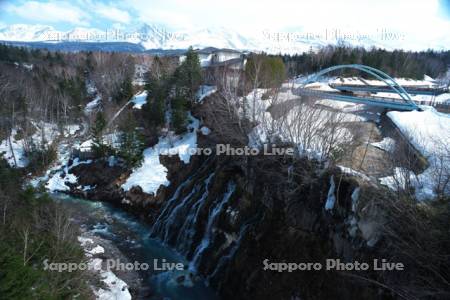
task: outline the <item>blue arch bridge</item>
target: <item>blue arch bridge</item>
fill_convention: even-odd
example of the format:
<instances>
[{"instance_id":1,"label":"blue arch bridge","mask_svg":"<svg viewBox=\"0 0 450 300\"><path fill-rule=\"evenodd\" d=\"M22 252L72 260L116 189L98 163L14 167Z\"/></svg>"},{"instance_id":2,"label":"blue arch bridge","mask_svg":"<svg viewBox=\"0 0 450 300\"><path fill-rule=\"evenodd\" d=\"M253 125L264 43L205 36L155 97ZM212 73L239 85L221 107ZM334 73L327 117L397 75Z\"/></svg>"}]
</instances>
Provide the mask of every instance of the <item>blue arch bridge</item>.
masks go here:
<instances>
[{"instance_id":1,"label":"blue arch bridge","mask_svg":"<svg viewBox=\"0 0 450 300\"><path fill-rule=\"evenodd\" d=\"M345 65L339 65L327 68L309 76L306 79L299 88L294 89L293 93L299 96L303 96L330 99L340 101L377 106L389 109L409 111L416 110L420 110L419 106L412 100L410 94L437 95L448 91L441 89L434 89L417 86L410 86L406 88L403 87L387 74L377 69L365 65L355 64L349 64ZM383 82L386 86L374 86L361 79L362 84L329 84L335 91L324 91L305 87L307 84L317 82L320 77L331 72L344 69L354 69L370 75L378 80ZM374 96L370 93L387 92L398 94L398 98ZM364 92L357 94L354 92Z\"/></svg>"}]
</instances>

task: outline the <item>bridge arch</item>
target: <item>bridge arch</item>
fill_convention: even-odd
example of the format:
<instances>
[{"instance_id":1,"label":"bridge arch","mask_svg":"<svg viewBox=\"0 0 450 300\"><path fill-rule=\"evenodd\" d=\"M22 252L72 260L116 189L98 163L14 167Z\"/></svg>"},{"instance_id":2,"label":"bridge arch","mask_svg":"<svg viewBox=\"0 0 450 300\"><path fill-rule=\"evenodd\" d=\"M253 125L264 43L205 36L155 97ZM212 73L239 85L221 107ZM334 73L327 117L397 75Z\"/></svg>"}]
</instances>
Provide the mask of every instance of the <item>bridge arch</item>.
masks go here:
<instances>
[{"instance_id":1,"label":"bridge arch","mask_svg":"<svg viewBox=\"0 0 450 300\"><path fill-rule=\"evenodd\" d=\"M410 96L403 87L390 76L384 72L375 68L369 66L358 64L347 64L345 65L339 65L327 68L320 71L309 76L303 84L304 85L317 81L317 79L326 74L332 72L336 70L345 69L355 69L371 75L377 79L382 81L405 101L414 107L419 109L417 105L412 100Z\"/></svg>"}]
</instances>

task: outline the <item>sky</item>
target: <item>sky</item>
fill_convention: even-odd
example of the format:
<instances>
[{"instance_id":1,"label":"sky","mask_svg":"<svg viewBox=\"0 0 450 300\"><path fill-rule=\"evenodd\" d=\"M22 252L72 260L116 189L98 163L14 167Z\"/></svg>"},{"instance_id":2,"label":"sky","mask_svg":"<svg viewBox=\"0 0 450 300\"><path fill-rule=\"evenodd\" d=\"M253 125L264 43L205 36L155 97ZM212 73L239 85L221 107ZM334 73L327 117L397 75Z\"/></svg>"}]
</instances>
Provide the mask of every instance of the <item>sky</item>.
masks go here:
<instances>
[{"instance_id":1,"label":"sky","mask_svg":"<svg viewBox=\"0 0 450 300\"><path fill-rule=\"evenodd\" d=\"M448 34L450 30L450 0L327 0L224 0L220 1L206 0L165 0L95 1L89 0L55 1L0 0L0 27L15 24L39 24L50 25L59 30L69 30L75 27L92 27L102 29L121 29L132 28L143 23L163 25L170 30L189 30L201 28L224 27L248 34L253 32L267 30L274 32L315 32L336 29L351 33L368 34L381 30L398 33L411 38L420 39L437 39Z\"/></svg>"}]
</instances>

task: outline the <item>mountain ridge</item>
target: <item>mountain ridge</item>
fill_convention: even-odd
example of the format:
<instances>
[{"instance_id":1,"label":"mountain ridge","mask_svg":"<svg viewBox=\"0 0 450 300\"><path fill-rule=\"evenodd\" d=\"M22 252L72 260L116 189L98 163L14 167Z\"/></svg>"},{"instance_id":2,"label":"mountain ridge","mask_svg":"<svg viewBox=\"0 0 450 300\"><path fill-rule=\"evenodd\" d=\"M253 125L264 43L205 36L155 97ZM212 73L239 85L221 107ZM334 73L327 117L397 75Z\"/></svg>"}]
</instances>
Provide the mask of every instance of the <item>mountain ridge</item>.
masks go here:
<instances>
[{"instance_id":1,"label":"mountain ridge","mask_svg":"<svg viewBox=\"0 0 450 300\"><path fill-rule=\"evenodd\" d=\"M273 54L293 54L313 51L327 45L341 45L358 46L366 48L376 47L390 50L401 48L392 41L376 40L372 37L354 38L342 38L337 35L313 35L309 33L299 32L288 33L272 32L268 30L263 30L254 34L245 34L229 29L221 27L179 31L173 31L162 25L142 23L126 29L118 29L102 30L94 28L77 27L67 31L60 31L49 25L37 25L15 24L0 28L0 41L27 43L72 43L109 43L109 48L113 48L115 42L119 45L125 43L133 44L139 47L129 46L137 50L141 46L144 50L173 50L186 49L190 46L197 48L213 47L252 51L262 51ZM444 50L444 46L437 45L438 50ZM91 46L85 45L85 48L90 48ZM431 47L424 47L424 50Z\"/></svg>"}]
</instances>

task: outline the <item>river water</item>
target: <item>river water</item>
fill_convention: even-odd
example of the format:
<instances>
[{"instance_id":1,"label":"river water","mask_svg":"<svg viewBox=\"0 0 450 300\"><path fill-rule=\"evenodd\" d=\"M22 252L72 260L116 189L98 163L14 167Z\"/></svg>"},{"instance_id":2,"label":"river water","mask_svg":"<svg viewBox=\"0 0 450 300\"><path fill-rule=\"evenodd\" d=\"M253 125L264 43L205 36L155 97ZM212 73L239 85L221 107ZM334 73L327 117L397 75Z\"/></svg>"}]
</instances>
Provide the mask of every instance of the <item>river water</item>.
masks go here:
<instances>
[{"instance_id":1,"label":"river water","mask_svg":"<svg viewBox=\"0 0 450 300\"><path fill-rule=\"evenodd\" d=\"M150 291L150 296L144 299L179 299L185 300L218 299L213 290L206 285L204 281L192 275L187 271L189 263L175 251L158 240L150 237L151 226L140 220L133 215L109 204L104 202L95 202L62 194L52 194L53 199L61 203L66 209L71 211L76 223L89 233L109 241L121 251L130 262L146 263L151 267L146 271L140 271L140 276L143 280L142 286ZM172 263L183 263L186 271L160 271L153 268L155 259ZM176 281L183 275L187 278L195 278L191 280L185 280L183 285Z\"/></svg>"}]
</instances>

